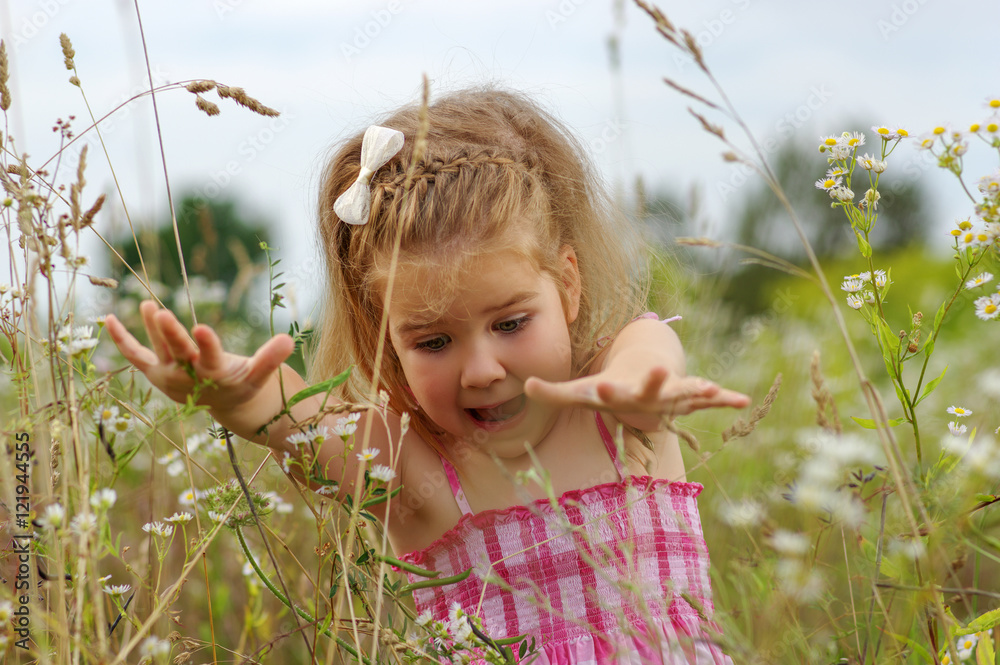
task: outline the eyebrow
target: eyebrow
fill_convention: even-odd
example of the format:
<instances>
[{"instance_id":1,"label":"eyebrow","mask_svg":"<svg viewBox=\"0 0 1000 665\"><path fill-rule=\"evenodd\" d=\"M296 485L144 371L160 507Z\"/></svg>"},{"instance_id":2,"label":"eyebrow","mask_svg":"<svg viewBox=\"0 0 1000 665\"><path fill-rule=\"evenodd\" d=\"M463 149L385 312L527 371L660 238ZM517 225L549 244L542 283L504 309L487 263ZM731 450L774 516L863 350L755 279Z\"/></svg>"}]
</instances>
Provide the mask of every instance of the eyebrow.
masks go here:
<instances>
[{"instance_id":1,"label":"eyebrow","mask_svg":"<svg viewBox=\"0 0 1000 665\"><path fill-rule=\"evenodd\" d=\"M504 302L498 305L484 309L483 313L488 315L497 313L506 309L528 301L538 296L538 292L533 290L517 292L510 298ZM395 328L398 335L405 335L435 327L438 323L439 319L428 320L412 319Z\"/></svg>"}]
</instances>

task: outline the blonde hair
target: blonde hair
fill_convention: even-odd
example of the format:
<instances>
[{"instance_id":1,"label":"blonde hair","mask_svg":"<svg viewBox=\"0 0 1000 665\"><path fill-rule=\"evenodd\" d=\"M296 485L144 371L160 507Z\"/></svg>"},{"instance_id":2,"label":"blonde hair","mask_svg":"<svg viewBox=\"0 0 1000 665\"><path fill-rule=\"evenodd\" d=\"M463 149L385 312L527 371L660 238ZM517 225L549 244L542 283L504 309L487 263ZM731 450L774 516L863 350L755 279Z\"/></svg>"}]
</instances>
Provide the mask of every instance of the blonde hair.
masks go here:
<instances>
[{"instance_id":1,"label":"blonde hair","mask_svg":"<svg viewBox=\"0 0 1000 665\"><path fill-rule=\"evenodd\" d=\"M641 279L644 253L636 232L610 202L577 141L557 121L522 94L485 87L452 93L423 109L419 104L404 107L377 123L404 132L404 148L371 178L371 209L367 225L348 225L336 217L332 204L355 181L359 173L362 133L347 140L335 153L324 171L319 200L319 233L327 263L328 287L311 368L312 381L323 380L352 364L356 367L341 396L350 401L369 401L374 390L386 390L391 410L411 412L411 427L442 453L438 440L444 433L411 403L404 374L388 337L378 339L391 252L398 241L402 258L438 262L444 267L465 265L463 259L504 248L524 252L543 272L560 276L559 251L568 244L576 252L582 287L578 318L570 325L574 370L581 371L598 353L598 339L615 333L642 310L647 290ZM418 163L411 164L423 112L427 139ZM379 344L385 344L377 386L372 386ZM457 271L444 269L438 286L453 286Z\"/></svg>"}]
</instances>

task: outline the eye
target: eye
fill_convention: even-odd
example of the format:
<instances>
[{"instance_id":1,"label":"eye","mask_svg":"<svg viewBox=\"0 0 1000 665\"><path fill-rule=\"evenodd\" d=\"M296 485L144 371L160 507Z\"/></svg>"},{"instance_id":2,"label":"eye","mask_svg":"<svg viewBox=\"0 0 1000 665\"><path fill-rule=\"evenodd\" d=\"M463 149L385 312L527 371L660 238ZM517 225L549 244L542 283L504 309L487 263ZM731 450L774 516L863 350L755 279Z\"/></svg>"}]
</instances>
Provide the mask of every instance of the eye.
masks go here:
<instances>
[{"instance_id":1,"label":"eye","mask_svg":"<svg viewBox=\"0 0 1000 665\"><path fill-rule=\"evenodd\" d=\"M509 334L517 332L522 329L529 319L529 317L525 316L523 317L506 320L499 322L495 326L498 331Z\"/></svg>"},{"instance_id":2,"label":"eye","mask_svg":"<svg viewBox=\"0 0 1000 665\"><path fill-rule=\"evenodd\" d=\"M439 336L419 342L414 346L418 350L429 352L437 352L442 350L450 340L445 336Z\"/></svg>"}]
</instances>

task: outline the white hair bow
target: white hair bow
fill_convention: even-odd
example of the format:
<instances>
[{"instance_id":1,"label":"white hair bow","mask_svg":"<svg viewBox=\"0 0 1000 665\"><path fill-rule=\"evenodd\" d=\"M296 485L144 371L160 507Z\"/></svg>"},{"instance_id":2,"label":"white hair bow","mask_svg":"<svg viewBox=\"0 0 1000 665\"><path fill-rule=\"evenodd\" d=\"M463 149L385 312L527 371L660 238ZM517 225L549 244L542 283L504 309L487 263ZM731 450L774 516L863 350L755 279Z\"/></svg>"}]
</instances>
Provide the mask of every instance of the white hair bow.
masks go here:
<instances>
[{"instance_id":1,"label":"white hair bow","mask_svg":"<svg viewBox=\"0 0 1000 665\"><path fill-rule=\"evenodd\" d=\"M349 224L362 225L367 223L371 205L371 194L369 190L369 182L374 173L402 149L404 142L403 132L380 126L372 125L366 131L363 137L361 153L361 167L357 178L350 188L338 197L334 204L334 211L340 219Z\"/></svg>"}]
</instances>

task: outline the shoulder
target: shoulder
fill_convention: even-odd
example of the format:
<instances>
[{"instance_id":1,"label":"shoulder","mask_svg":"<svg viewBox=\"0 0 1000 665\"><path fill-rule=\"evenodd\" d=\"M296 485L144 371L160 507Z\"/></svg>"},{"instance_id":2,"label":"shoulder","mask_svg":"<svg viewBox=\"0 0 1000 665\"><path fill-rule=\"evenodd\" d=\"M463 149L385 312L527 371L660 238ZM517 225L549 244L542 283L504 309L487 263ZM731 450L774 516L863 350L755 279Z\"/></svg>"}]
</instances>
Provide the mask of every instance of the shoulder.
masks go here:
<instances>
[{"instance_id":1,"label":"shoulder","mask_svg":"<svg viewBox=\"0 0 1000 665\"><path fill-rule=\"evenodd\" d=\"M655 315L648 317L644 316L634 319L608 340L584 374L591 375L602 371L610 360L624 353L642 354L652 364L664 364L672 373L685 374L685 358L682 344L676 332L668 322L662 322Z\"/></svg>"}]
</instances>

